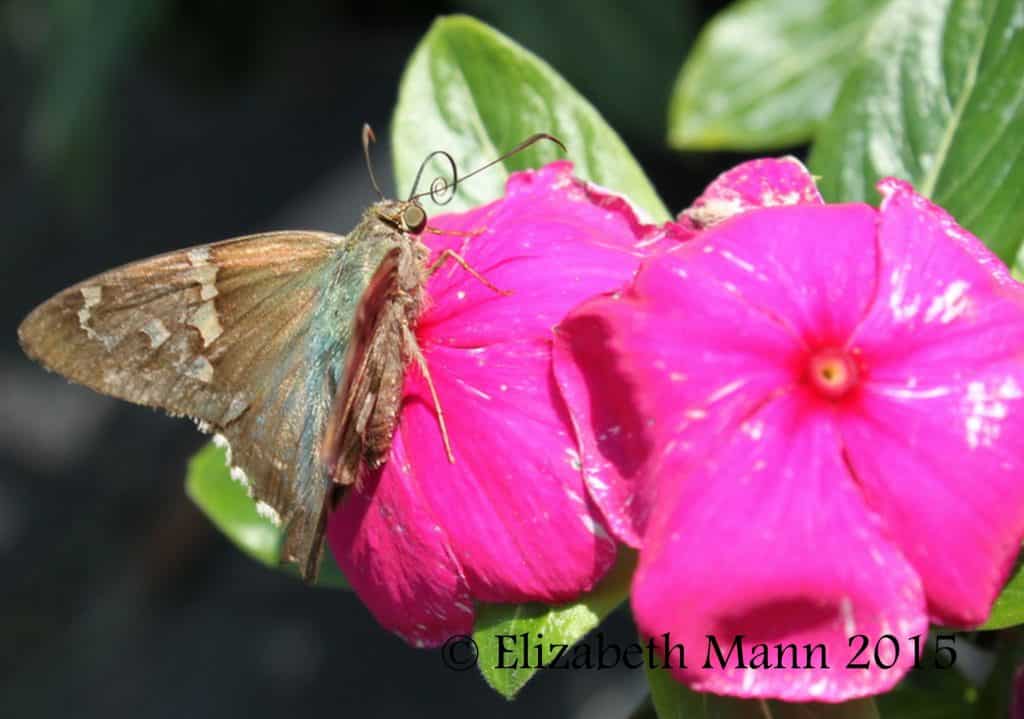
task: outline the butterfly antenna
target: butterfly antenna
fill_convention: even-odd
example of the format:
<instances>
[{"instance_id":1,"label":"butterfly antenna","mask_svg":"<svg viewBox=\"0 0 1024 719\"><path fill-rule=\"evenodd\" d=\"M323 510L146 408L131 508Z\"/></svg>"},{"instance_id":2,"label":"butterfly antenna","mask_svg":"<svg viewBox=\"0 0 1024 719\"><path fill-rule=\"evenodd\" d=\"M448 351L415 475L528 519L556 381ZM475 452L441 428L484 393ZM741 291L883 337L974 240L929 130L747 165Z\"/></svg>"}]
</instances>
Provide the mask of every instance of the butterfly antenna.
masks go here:
<instances>
[{"instance_id":1,"label":"butterfly antenna","mask_svg":"<svg viewBox=\"0 0 1024 719\"><path fill-rule=\"evenodd\" d=\"M434 151L427 156L417 172L409 198L410 201L429 195L433 201L439 204L445 204L451 200L458 185L473 176L503 161L542 140L548 140L558 145L566 153L568 148L557 138L547 133L537 133L525 139L515 147L488 163L459 178L455 161L446 151ZM440 155L447 159L452 169L452 179L450 183L441 176L434 179L431 183L430 190L419 194L415 192L424 169L434 157ZM445 192L451 192L448 196L441 199Z\"/></svg>"},{"instance_id":2,"label":"butterfly antenna","mask_svg":"<svg viewBox=\"0 0 1024 719\"><path fill-rule=\"evenodd\" d=\"M454 189L459 182L457 166L451 155L443 150L436 150L427 155L421 164L414 179L413 186L408 199L410 202L420 197L429 195L436 204L443 205L448 203L454 195ZM442 157L448 161L452 174L452 180L450 184L443 176L436 177L432 180L428 191L417 195L415 192L424 171L432 159L438 156ZM450 189L451 191L446 198L443 194Z\"/></svg>"},{"instance_id":3,"label":"butterfly antenna","mask_svg":"<svg viewBox=\"0 0 1024 719\"><path fill-rule=\"evenodd\" d=\"M375 134L369 124L364 123L362 130L362 142L366 164L371 183L381 200L385 200L385 197L377 182L373 169L369 148L371 142L376 142Z\"/></svg>"}]
</instances>

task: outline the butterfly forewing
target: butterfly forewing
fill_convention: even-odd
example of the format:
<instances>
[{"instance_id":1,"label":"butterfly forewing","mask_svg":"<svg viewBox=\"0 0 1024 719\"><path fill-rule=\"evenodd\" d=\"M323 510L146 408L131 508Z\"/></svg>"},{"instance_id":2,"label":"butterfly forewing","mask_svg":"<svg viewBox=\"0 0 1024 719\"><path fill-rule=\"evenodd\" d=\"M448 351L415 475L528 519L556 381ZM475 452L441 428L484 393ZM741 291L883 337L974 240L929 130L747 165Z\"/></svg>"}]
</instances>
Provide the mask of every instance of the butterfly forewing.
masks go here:
<instances>
[{"instance_id":1,"label":"butterfly forewing","mask_svg":"<svg viewBox=\"0 0 1024 719\"><path fill-rule=\"evenodd\" d=\"M171 253L115 269L73 286L35 309L18 329L24 351L50 369L100 392L196 419L202 428L223 435L230 445L236 478L246 480L255 498L286 525L285 556L301 564L304 576L314 575L320 549L327 478L319 461L319 445L336 388L340 385L353 312L365 283L365 269L346 261L345 238L325 233L284 232L246 237Z\"/></svg>"}]
</instances>

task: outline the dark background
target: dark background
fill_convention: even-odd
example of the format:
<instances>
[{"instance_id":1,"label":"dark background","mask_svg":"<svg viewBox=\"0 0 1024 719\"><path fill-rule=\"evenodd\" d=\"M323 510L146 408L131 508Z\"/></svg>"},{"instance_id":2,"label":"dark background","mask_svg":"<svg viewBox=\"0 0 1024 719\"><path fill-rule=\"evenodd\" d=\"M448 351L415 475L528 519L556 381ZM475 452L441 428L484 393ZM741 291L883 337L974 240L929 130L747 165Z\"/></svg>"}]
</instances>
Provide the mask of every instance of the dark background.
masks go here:
<instances>
[{"instance_id":1,"label":"dark background","mask_svg":"<svg viewBox=\"0 0 1024 719\"><path fill-rule=\"evenodd\" d=\"M627 716L644 696L645 679L639 671L543 672L510 704L488 689L477 674L446 671L436 652L413 650L379 628L353 594L305 587L244 557L210 526L182 492L185 462L204 440L188 423L92 394L32 365L17 348L15 326L34 305L83 277L158 252L268 229L306 227L346 232L373 196L362 165L358 128L369 120L385 138L403 64L436 14L470 11L547 59L605 114L640 160L670 208L682 209L714 175L742 157L674 154L665 147L665 117L671 84L697 30L724 2L633 2L618 9L580 0L558 3L470 0L460 3L273 3L154 0L0 0L0 215L4 237L0 373L0 716L63 717L265 717L326 711L343 716ZM625 643L634 637L628 612L622 609L603 627L610 639ZM378 171L389 183L387 149L377 154Z\"/></svg>"}]
</instances>

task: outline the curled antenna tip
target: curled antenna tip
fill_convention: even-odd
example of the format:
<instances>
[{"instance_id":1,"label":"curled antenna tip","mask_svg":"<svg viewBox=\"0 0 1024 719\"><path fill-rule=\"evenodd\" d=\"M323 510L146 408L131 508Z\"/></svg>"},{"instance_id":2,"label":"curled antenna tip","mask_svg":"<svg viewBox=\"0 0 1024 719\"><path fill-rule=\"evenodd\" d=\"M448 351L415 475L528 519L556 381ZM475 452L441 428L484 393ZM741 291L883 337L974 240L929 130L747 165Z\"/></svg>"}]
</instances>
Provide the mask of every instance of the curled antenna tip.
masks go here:
<instances>
[{"instance_id":1,"label":"curled antenna tip","mask_svg":"<svg viewBox=\"0 0 1024 719\"><path fill-rule=\"evenodd\" d=\"M527 145L540 140L545 139L555 143L560 147L563 152L568 153L567 147L565 145L559 138L547 133L538 133L530 140L526 142Z\"/></svg>"},{"instance_id":2,"label":"curled antenna tip","mask_svg":"<svg viewBox=\"0 0 1024 719\"><path fill-rule=\"evenodd\" d=\"M364 123L362 130L362 142L365 160L371 184L382 201L384 199L384 195L378 184L374 174L371 160L369 147L371 142L376 142L376 137L371 127L368 123Z\"/></svg>"},{"instance_id":3,"label":"curled antenna tip","mask_svg":"<svg viewBox=\"0 0 1024 719\"><path fill-rule=\"evenodd\" d=\"M428 194L436 204L445 204L450 201L460 183L520 152L542 140L548 140L558 145L564 153L568 152L566 146L556 137L547 133L537 133L528 137L516 146L499 157L476 169L460 178L457 169L454 159L446 152L439 150L430 153L421 165L414 180L412 190L409 197L409 202ZM437 156L442 156L447 160L452 170L452 179L450 183L442 177L435 178L428 192L417 194L416 190L423 172L430 160ZM451 192L443 202L440 198L446 190Z\"/></svg>"}]
</instances>

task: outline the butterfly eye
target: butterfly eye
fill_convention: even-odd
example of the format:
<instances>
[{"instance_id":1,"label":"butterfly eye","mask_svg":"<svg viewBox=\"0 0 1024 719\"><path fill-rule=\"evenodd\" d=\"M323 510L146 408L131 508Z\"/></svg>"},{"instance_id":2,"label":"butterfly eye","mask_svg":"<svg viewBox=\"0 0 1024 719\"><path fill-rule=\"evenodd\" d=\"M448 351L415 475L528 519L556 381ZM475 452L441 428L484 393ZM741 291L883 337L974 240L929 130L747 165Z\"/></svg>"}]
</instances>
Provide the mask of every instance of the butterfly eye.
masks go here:
<instances>
[{"instance_id":1,"label":"butterfly eye","mask_svg":"<svg viewBox=\"0 0 1024 719\"><path fill-rule=\"evenodd\" d=\"M416 234L422 231L426 224L427 218L425 211L417 205L410 204L402 212L401 219L405 229L410 232Z\"/></svg>"}]
</instances>

